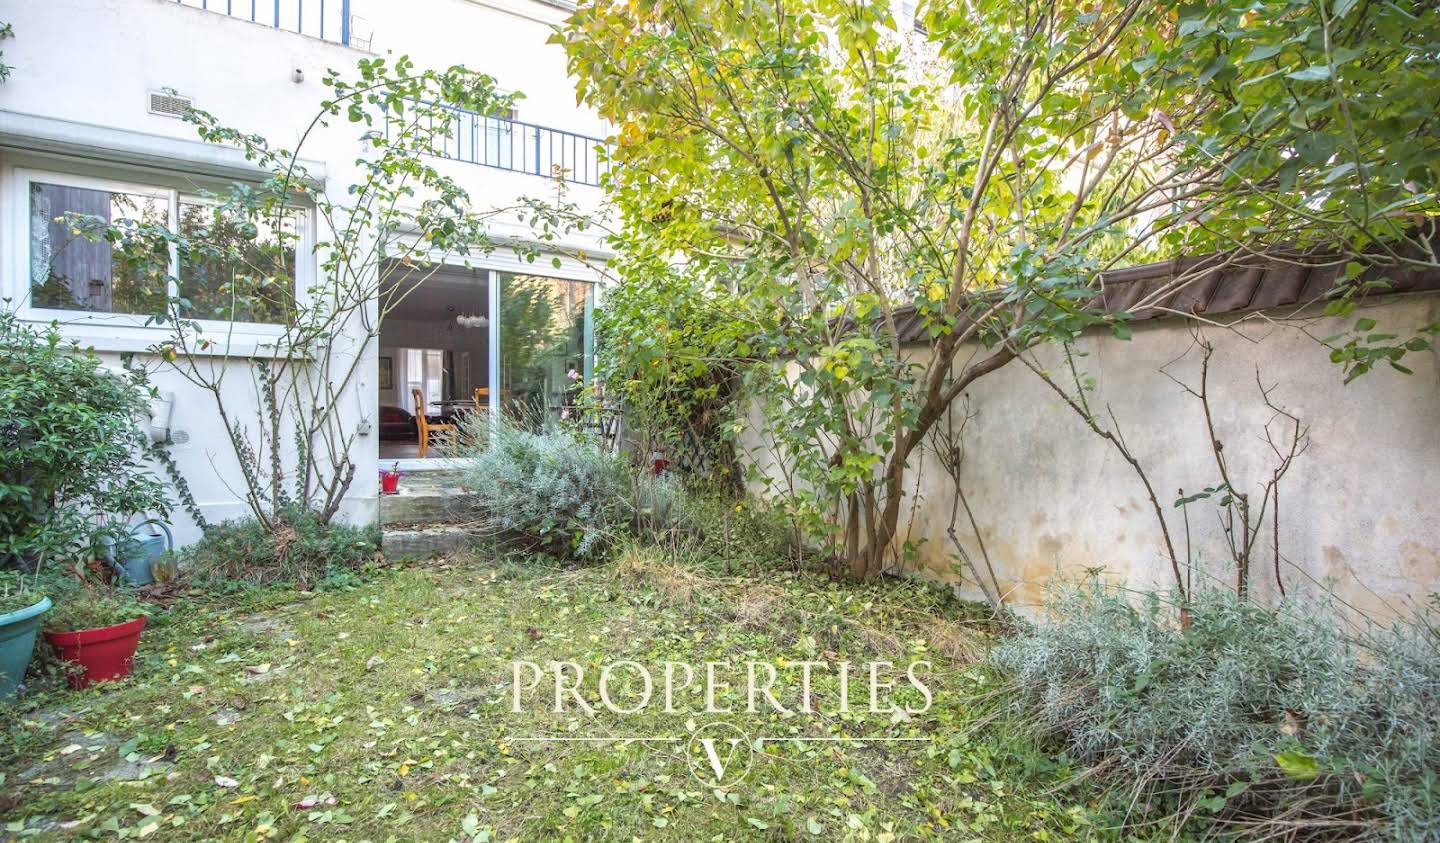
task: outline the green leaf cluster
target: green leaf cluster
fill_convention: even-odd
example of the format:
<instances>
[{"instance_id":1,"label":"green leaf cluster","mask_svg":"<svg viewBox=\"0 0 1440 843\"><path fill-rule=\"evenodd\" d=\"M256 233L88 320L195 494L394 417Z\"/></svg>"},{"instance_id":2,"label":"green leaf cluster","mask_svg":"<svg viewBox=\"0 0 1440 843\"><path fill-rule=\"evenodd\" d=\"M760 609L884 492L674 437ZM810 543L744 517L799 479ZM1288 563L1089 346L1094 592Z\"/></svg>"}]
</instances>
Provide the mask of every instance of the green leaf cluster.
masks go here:
<instances>
[{"instance_id":1,"label":"green leaf cluster","mask_svg":"<svg viewBox=\"0 0 1440 843\"><path fill-rule=\"evenodd\" d=\"M148 470L143 455L148 390L133 373L108 369L94 352L63 341L55 324L41 330L18 320L12 312L0 311L0 406L7 408L0 422L0 561L32 568L45 561L64 562L86 561L102 553L105 543L125 536L127 521L144 512L164 517L170 505L164 485Z\"/></svg>"}]
</instances>

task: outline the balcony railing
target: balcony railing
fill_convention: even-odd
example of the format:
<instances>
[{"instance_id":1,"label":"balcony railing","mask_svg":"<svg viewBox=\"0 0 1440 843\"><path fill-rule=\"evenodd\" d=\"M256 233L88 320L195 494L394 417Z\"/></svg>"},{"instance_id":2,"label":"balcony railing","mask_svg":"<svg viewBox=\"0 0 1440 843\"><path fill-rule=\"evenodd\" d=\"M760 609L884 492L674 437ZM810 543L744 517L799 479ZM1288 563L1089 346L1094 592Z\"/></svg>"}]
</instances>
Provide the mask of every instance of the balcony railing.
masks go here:
<instances>
[{"instance_id":1,"label":"balcony railing","mask_svg":"<svg viewBox=\"0 0 1440 843\"><path fill-rule=\"evenodd\" d=\"M350 0L174 0L178 4L221 14L348 46L352 41Z\"/></svg>"},{"instance_id":2,"label":"balcony railing","mask_svg":"<svg viewBox=\"0 0 1440 843\"><path fill-rule=\"evenodd\" d=\"M605 143L602 139L495 116L484 115L465 109L443 106L442 110L452 115L450 125L444 137L437 137L434 152L437 156L504 170L528 173L545 177L558 177L573 183L597 185L609 166L608 157L602 154Z\"/></svg>"}]
</instances>

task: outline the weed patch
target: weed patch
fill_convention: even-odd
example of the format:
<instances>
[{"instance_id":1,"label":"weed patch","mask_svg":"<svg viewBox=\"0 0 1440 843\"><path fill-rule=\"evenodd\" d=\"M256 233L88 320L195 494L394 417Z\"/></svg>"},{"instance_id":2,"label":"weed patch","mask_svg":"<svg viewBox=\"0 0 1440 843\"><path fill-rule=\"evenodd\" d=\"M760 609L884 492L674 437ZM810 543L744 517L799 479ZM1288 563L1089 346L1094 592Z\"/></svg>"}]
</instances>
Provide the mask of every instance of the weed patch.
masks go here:
<instances>
[{"instance_id":1,"label":"weed patch","mask_svg":"<svg viewBox=\"0 0 1440 843\"><path fill-rule=\"evenodd\" d=\"M380 543L379 528L338 523L322 524L311 511L294 509L276 529L268 529L254 519L227 522L211 527L201 541L183 551L179 569L194 584L231 591L248 587L286 584L305 590L315 587L342 587L360 584L359 571L376 560Z\"/></svg>"}]
</instances>

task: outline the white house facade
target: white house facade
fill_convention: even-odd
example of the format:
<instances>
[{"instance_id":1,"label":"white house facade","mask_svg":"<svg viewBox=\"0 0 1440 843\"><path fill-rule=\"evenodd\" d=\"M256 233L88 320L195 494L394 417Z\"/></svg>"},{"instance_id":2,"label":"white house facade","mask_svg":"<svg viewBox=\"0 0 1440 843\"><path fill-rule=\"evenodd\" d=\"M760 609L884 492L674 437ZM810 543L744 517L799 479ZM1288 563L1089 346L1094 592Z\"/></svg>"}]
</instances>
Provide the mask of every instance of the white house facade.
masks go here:
<instances>
[{"instance_id":1,"label":"white house facade","mask_svg":"<svg viewBox=\"0 0 1440 843\"><path fill-rule=\"evenodd\" d=\"M560 0L3 0L0 17L15 33L0 45L12 73L0 86L0 297L25 320L60 324L62 332L117 364L126 353L144 356L168 331L147 322L156 302L111 271L107 245L91 243L61 249L66 227L54 221L64 213L111 213L114 208L181 228L209 191L264 177L238 150L204 142L179 114L192 103L226 124L295 147L328 92L321 81L327 69L348 70L367 57L408 55L420 69L461 65L494 76L501 90L524 95L507 116L455 112L454 145L433 161L467 190L477 208L513 206L522 197L555 196L557 170L564 173L566 198L586 214L598 211L606 125L593 112L577 107L562 48L546 42L568 12ZM381 467L424 468L415 416L439 417L481 403L494 410L513 398L552 412L573 398L574 385L593 370L593 315L604 249L586 232L545 243L542 258L528 263L505 247L437 272L386 318L377 341L356 346L360 366L335 409L357 436L348 456L357 468L340 516L360 523L376 519ZM236 461L211 396L160 364L151 379L168 402L155 421L205 520L215 522L246 515ZM356 179L362 129L341 121L307 138L301 152L306 168L334 198ZM282 329L255 312L244 322L206 323L215 366L248 370ZM542 349L518 349L502 317L507 296L539 290L554 304L557 335ZM298 291L314 285L320 264L311 246L326 235L314 210L297 206L294 272ZM226 381L230 405L258 419L261 410L248 372ZM490 234L497 242L526 241L532 235L518 217L497 219ZM179 542L197 539L200 529L182 509L171 515Z\"/></svg>"}]
</instances>

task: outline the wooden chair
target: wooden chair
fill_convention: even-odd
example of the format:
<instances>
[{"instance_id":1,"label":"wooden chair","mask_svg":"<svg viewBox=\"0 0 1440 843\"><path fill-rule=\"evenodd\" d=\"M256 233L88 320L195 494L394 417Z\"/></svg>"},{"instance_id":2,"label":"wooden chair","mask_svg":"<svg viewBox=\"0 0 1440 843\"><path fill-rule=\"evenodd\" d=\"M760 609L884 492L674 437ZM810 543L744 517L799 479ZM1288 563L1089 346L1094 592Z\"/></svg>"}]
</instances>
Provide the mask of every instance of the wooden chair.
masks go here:
<instances>
[{"instance_id":1,"label":"wooden chair","mask_svg":"<svg viewBox=\"0 0 1440 843\"><path fill-rule=\"evenodd\" d=\"M478 387L474 389L473 396L476 412L488 413L489 409L489 387Z\"/></svg>"},{"instance_id":2,"label":"wooden chair","mask_svg":"<svg viewBox=\"0 0 1440 843\"><path fill-rule=\"evenodd\" d=\"M430 433L435 432L447 432L456 433L457 425L450 423L431 423L426 414L425 404L422 390L415 387L412 391L412 397L416 411L415 416L418 432L418 454L420 458L426 458L428 449Z\"/></svg>"}]
</instances>

